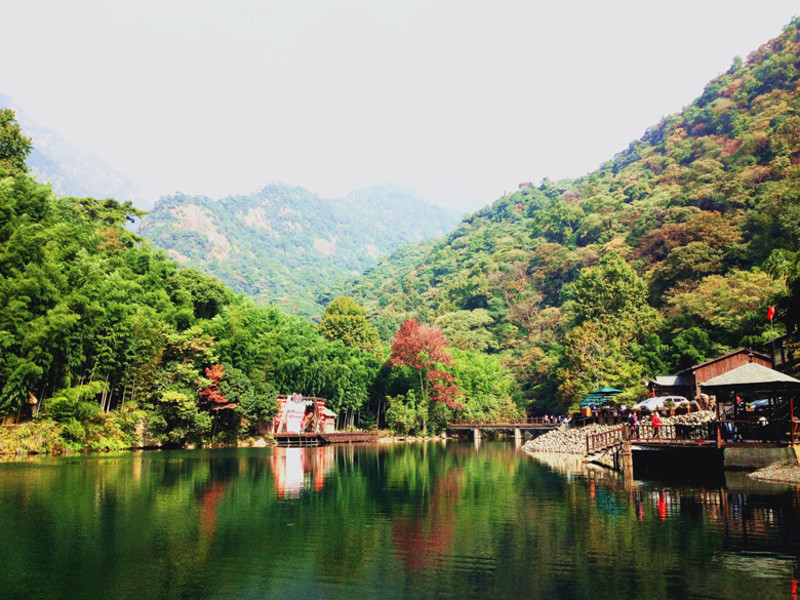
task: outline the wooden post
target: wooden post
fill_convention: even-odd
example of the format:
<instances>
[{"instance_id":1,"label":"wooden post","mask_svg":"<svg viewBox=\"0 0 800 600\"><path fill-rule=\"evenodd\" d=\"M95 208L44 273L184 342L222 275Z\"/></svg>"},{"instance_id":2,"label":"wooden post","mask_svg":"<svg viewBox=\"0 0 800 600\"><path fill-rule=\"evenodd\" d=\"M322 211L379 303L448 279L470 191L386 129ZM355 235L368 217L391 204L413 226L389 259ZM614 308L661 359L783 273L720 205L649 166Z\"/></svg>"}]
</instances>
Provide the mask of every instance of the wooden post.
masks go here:
<instances>
[{"instance_id":1,"label":"wooden post","mask_svg":"<svg viewBox=\"0 0 800 600\"><path fill-rule=\"evenodd\" d=\"M474 440L481 440L482 436L481 431L479 427L474 427L473 430L473 436Z\"/></svg>"},{"instance_id":2,"label":"wooden post","mask_svg":"<svg viewBox=\"0 0 800 600\"><path fill-rule=\"evenodd\" d=\"M790 398L790 416L789 423L790 421L791 442L791 446L794 447L795 445L795 426L794 417L793 398Z\"/></svg>"},{"instance_id":3,"label":"wooden post","mask_svg":"<svg viewBox=\"0 0 800 600\"><path fill-rule=\"evenodd\" d=\"M520 428L518 427L514 427L514 437L515 441L521 441L522 437L522 432Z\"/></svg>"},{"instance_id":4,"label":"wooden post","mask_svg":"<svg viewBox=\"0 0 800 600\"><path fill-rule=\"evenodd\" d=\"M633 464L630 437L630 426L625 423L623 431L623 441L621 451L621 464L624 479L625 487L630 488L633 482Z\"/></svg>"}]
</instances>

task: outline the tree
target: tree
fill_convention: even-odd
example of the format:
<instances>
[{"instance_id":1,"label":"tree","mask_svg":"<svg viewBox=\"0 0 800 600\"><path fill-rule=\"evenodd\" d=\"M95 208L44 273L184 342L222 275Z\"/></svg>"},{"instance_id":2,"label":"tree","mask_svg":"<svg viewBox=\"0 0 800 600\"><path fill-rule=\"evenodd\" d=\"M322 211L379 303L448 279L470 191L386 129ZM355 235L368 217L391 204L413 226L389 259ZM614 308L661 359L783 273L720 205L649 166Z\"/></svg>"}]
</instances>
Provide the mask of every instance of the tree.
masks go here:
<instances>
[{"instance_id":1,"label":"tree","mask_svg":"<svg viewBox=\"0 0 800 600\"><path fill-rule=\"evenodd\" d=\"M584 269L579 276L565 291L569 301L565 308L569 313L575 325L580 325L587 321L607 322L610 326L623 321L638 320L645 313L652 317L656 312L647 306L647 287L645 281L639 277L633 268L615 252L611 252L602 258L597 266Z\"/></svg>"},{"instance_id":2,"label":"tree","mask_svg":"<svg viewBox=\"0 0 800 600\"><path fill-rule=\"evenodd\" d=\"M725 275L712 275L704 278L691 290L677 290L666 296L666 312L673 329L679 331L698 326L712 333L715 340L731 347L767 342L769 327L764 316L769 305L786 290L783 279L775 279L765 272L734 270Z\"/></svg>"},{"instance_id":3,"label":"tree","mask_svg":"<svg viewBox=\"0 0 800 600\"><path fill-rule=\"evenodd\" d=\"M351 298L344 296L333 301L326 307L319 325L319 332L328 340L341 340L346 346L371 350L378 348L379 340L377 331L368 324L366 317L366 311Z\"/></svg>"},{"instance_id":4,"label":"tree","mask_svg":"<svg viewBox=\"0 0 800 600\"><path fill-rule=\"evenodd\" d=\"M219 364L215 364L205 369L206 376L210 381L209 386L198 394L207 402L219 405L227 405L230 401L220 392L220 382L226 374L223 365Z\"/></svg>"},{"instance_id":5,"label":"tree","mask_svg":"<svg viewBox=\"0 0 800 600\"><path fill-rule=\"evenodd\" d=\"M492 335L486 328L493 324L493 319L485 309L476 309L472 310L462 310L447 313L438 317L435 322L436 326L440 328L454 347L461 349L473 349L479 351L485 351L489 349L495 349L497 345Z\"/></svg>"},{"instance_id":6,"label":"tree","mask_svg":"<svg viewBox=\"0 0 800 600\"><path fill-rule=\"evenodd\" d=\"M422 404L432 400L439 403L445 403L452 408L455 403L455 398L458 393L456 385L451 381L452 377L443 367L453 365L451 354L447 350L447 341L441 331L424 324L417 323L414 318L404 322L393 340L389 364L396 366L407 367L417 371L419 379L419 391ZM434 398L431 395L431 387L436 386Z\"/></svg>"},{"instance_id":7,"label":"tree","mask_svg":"<svg viewBox=\"0 0 800 600\"><path fill-rule=\"evenodd\" d=\"M27 172L25 160L32 148L31 140L23 136L16 120L14 112L10 109L0 109L0 178Z\"/></svg>"}]
</instances>

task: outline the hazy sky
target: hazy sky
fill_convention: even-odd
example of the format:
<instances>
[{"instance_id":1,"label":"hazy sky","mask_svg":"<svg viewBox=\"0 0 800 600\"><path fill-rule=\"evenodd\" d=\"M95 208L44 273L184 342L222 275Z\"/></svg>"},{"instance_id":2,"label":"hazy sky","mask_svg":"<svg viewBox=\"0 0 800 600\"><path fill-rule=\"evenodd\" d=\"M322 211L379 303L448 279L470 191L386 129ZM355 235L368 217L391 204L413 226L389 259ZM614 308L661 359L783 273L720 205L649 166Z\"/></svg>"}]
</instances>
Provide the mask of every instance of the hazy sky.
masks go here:
<instances>
[{"instance_id":1,"label":"hazy sky","mask_svg":"<svg viewBox=\"0 0 800 600\"><path fill-rule=\"evenodd\" d=\"M5 0L0 31L0 88L41 124L56 130L79 147L94 153L152 193L186 192L214 195L251 192L272 181L297 184L330 198L383 181L410 187L432 201L474 210L524 182L571 177L591 171L665 116L693 101L707 82L779 32L800 9L795 1L681 0L653 1L389 0Z\"/></svg>"}]
</instances>

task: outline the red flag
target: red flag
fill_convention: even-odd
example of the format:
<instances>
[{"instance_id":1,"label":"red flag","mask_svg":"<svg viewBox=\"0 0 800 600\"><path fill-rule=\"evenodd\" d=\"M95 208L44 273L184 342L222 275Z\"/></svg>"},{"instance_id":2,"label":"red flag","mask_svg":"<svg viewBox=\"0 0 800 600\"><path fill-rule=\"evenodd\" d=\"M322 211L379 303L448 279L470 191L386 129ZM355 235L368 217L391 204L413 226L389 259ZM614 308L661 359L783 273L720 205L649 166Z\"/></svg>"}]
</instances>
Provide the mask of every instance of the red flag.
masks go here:
<instances>
[{"instance_id":1,"label":"red flag","mask_svg":"<svg viewBox=\"0 0 800 600\"><path fill-rule=\"evenodd\" d=\"M775 313L775 307L773 306L769 306L767 316L768 320L772 321L774 317Z\"/></svg>"}]
</instances>

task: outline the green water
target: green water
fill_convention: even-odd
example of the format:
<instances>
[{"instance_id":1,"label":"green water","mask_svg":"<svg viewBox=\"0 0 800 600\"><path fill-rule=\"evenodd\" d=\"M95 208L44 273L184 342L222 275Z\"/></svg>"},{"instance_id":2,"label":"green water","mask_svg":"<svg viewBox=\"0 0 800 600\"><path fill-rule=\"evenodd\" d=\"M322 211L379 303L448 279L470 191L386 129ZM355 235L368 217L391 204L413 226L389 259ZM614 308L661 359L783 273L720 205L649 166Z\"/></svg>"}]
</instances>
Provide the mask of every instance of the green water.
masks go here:
<instances>
[{"instance_id":1,"label":"green water","mask_svg":"<svg viewBox=\"0 0 800 600\"><path fill-rule=\"evenodd\" d=\"M788 486L753 484L743 477L728 476L725 483L712 488L642 481L627 486L611 472L586 469L564 457L540 462L514 450L512 443L452 444L366 445L303 449L254 449L129 453L107 456L48 459L0 464L0 598L90 599L454 598L631 599L692 598L795 599L800 550L799 492Z\"/></svg>"}]
</instances>

